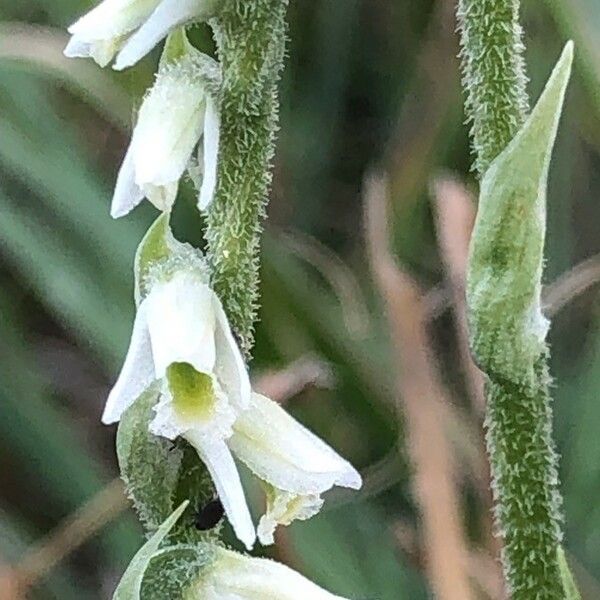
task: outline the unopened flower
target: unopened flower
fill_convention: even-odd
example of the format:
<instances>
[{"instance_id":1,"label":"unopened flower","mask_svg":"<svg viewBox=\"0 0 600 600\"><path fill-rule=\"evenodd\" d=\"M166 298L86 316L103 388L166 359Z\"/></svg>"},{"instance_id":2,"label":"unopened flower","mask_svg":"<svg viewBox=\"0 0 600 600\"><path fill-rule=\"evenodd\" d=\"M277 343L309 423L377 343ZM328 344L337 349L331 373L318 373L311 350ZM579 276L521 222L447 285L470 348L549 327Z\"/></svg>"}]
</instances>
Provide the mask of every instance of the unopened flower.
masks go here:
<instances>
[{"instance_id":1,"label":"unopened flower","mask_svg":"<svg viewBox=\"0 0 600 600\"><path fill-rule=\"evenodd\" d=\"M65 55L71 57L91 57L101 66L106 66L117 55L114 68L120 70L135 64L172 31L185 24L197 21L204 21L212 17L216 12L219 0L104 0L69 28L72 37L65 49Z\"/></svg>"},{"instance_id":2,"label":"unopened flower","mask_svg":"<svg viewBox=\"0 0 600 600\"><path fill-rule=\"evenodd\" d=\"M181 436L195 448L210 473L226 513L239 539L251 548L256 536L232 453L248 466L264 485L267 495L267 511L260 521L258 531L261 543L273 543L273 533L277 524L287 525L296 519L306 519L317 513L322 505L321 494L336 485L359 489L362 480L355 469L324 442L305 428L273 401L259 394L252 394L246 368L218 298L201 277L193 272L179 271L165 281L156 282L139 305L129 350L120 376L109 396L103 418L104 423L117 422L124 411L156 380L162 380L162 391L149 427L152 433L171 439Z\"/></svg>"},{"instance_id":3,"label":"unopened flower","mask_svg":"<svg viewBox=\"0 0 600 600\"><path fill-rule=\"evenodd\" d=\"M219 144L219 115L214 94L219 85L220 75L218 64L211 58L196 50L184 39L184 50L172 60L162 60L154 85L150 89L141 106L131 140L118 176L111 208L111 215L116 218L128 213L146 197L160 210L169 210L175 200L180 180L192 161L194 150L201 142L203 161L203 174L198 205L204 210L212 199L216 182L217 157Z\"/></svg>"},{"instance_id":4,"label":"unopened flower","mask_svg":"<svg viewBox=\"0 0 600 600\"><path fill-rule=\"evenodd\" d=\"M331 600L344 600L339 596L335 595L318 586L288 567L269 559L248 557L226 549L218 548L215 560L201 572L197 580L193 584L185 596L190 600Z\"/></svg>"}]
</instances>

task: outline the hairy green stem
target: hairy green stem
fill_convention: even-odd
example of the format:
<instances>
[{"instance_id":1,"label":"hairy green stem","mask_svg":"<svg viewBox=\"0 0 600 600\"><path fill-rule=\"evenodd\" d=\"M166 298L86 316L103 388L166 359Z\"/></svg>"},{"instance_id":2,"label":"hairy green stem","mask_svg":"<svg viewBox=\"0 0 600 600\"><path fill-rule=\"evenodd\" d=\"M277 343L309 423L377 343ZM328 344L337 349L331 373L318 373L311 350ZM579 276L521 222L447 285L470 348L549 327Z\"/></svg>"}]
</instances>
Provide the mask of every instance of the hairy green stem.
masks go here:
<instances>
[{"instance_id":1,"label":"hairy green stem","mask_svg":"<svg viewBox=\"0 0 600 600\"><path fill-rule=\"evenodd\" d=\"M496 523L504 542L502 558L508 591L512 600L557 600L565 598L558 558L561 539L561 499L558 487L557 457L552 438L552 416L546 335L549 324L542 313L540 297L546 218L546 189L549 164L572 62L573 46L568 44L533 112L527 117L528 107L518 0L460 0L458 9L461 37L466 109L476 156L475 168L482 178L479 210L471 244L467 286L470 338L473 356L486 376L486 438L491 467Z\"/></svg>"},{"instance_id":2,"label":"hairy green stem","mask_svg":"<svg viewBox=\"0 0 600 600\"><path fill-rule=\"evenodd\" d=\"M494 496L496 501L495 517L504 541L502 560L505 574L512 600L560 600L564 598L557 556L561 538L561 499L558 489L557 457L552 438L552 417L547 358L546 353L538 359L534 369L535 375L529 386L495 378L488 378L486 388L487 394L486 437L492 470Z\"/></svg>"},{"instance_id":3,"label":"hairy green stem","mask_svg":"<svg viewBox=\"0 0 600 600\"><path fill-rule=\"evenodd\" d=\"M526 86L527 80L523 56L522 31L519 21L519 0L459 0L457 12L462 49L461 54L463 74L463 85L466 94L465 109L471 128L472 143L475 154L474 167L480 175L486 171L492 161L506 146L524 122L528 109Z\"/></svg>"},{"instance_id":4,"label":"hairy green stem","mask_svg":"<svg viewBox=\"0 0 600 600\"><path fill-rule=\"evenodd\" d=\"M258 299L260 234L272 177L271 173L275 136L278 124L278 84L285 52L286 31L285 16L288 0L226 0L218 16L212 23L223 72L221 104L221 138L216 195L208 215L207 226L208 256L212 270L212 283L221 300L242 348L248 355L252 346Z\"/></svg>"}]
</instances>

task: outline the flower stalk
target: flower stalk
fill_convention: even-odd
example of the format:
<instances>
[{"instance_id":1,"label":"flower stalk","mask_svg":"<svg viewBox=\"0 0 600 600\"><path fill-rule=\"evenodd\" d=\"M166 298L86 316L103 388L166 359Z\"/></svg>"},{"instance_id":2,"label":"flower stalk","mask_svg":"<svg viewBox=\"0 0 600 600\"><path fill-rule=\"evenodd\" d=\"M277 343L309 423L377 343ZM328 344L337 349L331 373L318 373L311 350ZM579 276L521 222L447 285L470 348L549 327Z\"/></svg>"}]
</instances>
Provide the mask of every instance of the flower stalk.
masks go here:
<instances>
[{"instance_id":1,"label":"flower stalk","mask_svg":"<svg viewBox=\"0 0 600 600\"><path fill-rule=\"evenodd\" d=\"M208 242L207 257L212 267L212 285L220 297L243 351L248 355L253 344L253 336L258 300L260 234L272 177L271 164L274 154L275 135L278 125L278 83L285 53L286 29L285 16L288 0L231 0L222 7L218 17L212 23L222 70L220 147L215 198L208 212L206 237Z\"/></svg>"},{"instance_id":2,"label":"flower stalk","mask_svg":"<svg viewBox=\"0 0 600 600\"><path fill-rule=\"evenodd\" d=\"M479 208L471 243L467 283L467 296L471 350L475 360L486 376L486 439L491 466L497 528L504 542L502 561L511 600L564 599L558 553L562 537L561 499L558 481L557 458L552 437L551 380L548 367L549 351L546 340L549 323L542 313L540 299L546 224L546 190L550 160L571 68L573 49L568 43L533 111L528 117L518 0L461 0L458 10L461 35L466 106L481 184Z\"/></svg>"},{"instance_id":3,"label":"flower stalk","mask_svg":"<svg viewBox=\"0 0 600 600\"><path fill-rule=\"evenodd\" d=\"M482 176L492 161L506 146L524 123L528 110L528 100L526 90L527 79L523 55L522 30L519 21L520 0L459 0L457 11L458 24L461 37L461 56L463 75L463 87L465 91L465 109L468 121L471 125L471 135L475 158L474 169Z\"/></svg>"}]
</instances>

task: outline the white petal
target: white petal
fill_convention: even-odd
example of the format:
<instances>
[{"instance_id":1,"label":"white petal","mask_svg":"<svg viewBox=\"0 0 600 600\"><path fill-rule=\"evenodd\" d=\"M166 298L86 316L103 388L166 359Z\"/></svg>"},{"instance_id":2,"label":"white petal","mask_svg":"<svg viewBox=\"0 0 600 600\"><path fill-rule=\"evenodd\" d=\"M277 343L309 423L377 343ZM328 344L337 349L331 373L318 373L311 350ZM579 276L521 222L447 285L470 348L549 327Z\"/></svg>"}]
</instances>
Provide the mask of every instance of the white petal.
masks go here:
<instances>
[{"instance_id":1,"label":"white petal","mask_svg":"<svg viewBox=\"0 0 600 600\"><path fill-rule=\"evenodd\" d=\"M135 182L135 172L132 152L130 146L127 151L118 174L111 206L111 217L118 218L127 214L140 203L144 196L144 193Z\"/></svg>"},{"instance_id":2,"label":"white petal","mask_svg":"<svg viewBox=\"0 0 600 600\"><path fill-rule=\"evenodd\" d=\"M331 448L292 417L275 402L259 394L252 394L252 407L240 414L234 425L234 434L229 441L232 451L259 477L277 488L300 495L319 494L336 485L357 489L361 487L362 481L358 472Z\"/></svg>"},{"instance_id":3,"label":"white petal","mask_svg":"<svg viewBox=\"0 0 600 600\"><path fill-rule=\"evenodd\" d=\"M200 210L205 210L209 206L213 199L217 180L217 166L219 146L220 127L219 114L213 98L207 97L204 127L203 142L203 175L202 184L199 195L198 206Z\"/></svg>"},{"instance_id":4,"label":"white petal","mask_svg":"<svg viewBox=\"0 0 600 600\"><path fill-rule=\"evenodd\" d=\"M64 56L71 58L80 58L89 57L91 52L91 44L74 35L71 37L64 50Z\"/></svg>"},{"instance_id":5,"label":"white petal","mask_svg":"<svg viewBox=\"0 0 600 600\"><path fill-rule=\"evenodd\" d=\"M264 484L266 490L267 506L265 514L261 518L257 530L259 541L264 545L274 544L274 533L277 525L289 525L295 520L307 520L319 512L323 504L323 499L317 494L312 494L300 496L274 488L268 484Z\"/></svg>"},{"instance_id":6,"label":"white petal","mask_svg":"<svg viewBox=\"0 0 600 600\"><path fill-rule=\"evenodd\" d=\"M143 185L143 193L154 206L163 212L169 211L175 202L178 190L179 182L176 181L169 184L156 186L152 184L147 184Z\"/></svg>"},{"instance_id":7,"label":"white petal","mask_svg":"<svg viewBox=\"0 0 600 600\"><path fill-rule=\"evenodd\" d=\"M132 137L131 144L137 185L144 190L146 186L175 186L183 174L202 133L204 122L205 104L204 85L197 76L197 67L192 56L188 56L175 64L168 64L160 69L155 82L142 103Z\"/></svg>"},{"instance_id":8,"label":"white petal","mask_svg":"<svg viewBox=\"0 0 600 600\"><path fill-rule=\"evenodd\" d=\"M108 40L90 41L86 41L75 35L70 40L64 50L64 55L70 58L83 58L88 57L93 58L99 66L104 67L113 59L121 44L121 38L112 38Z\"/></svg>"},{"instance_id":9,"label":"white petal","mask_svg":"<svg viewBox=\"0 0 600 600\"><path fill-rule=\"evenodd\" d=\"M108 398L102 418L102 422L106 424L117 422L123 413L148 387L155 379L150 339L147 323L147 304L145 300L138 307L129 348L119 377Z\"/></svg>"},{"instance_id":10,"label":"white petal","mask_svg":"<svg viewBox=\"0 0 600 600\"><path fill-rule=\"evenodd\" d=\"M89 41L107 40L125 35L137 28L150 16L161 0L105 0L94 8L69 27L69 33L79 36L82 40Z\"/></svg>"},{"instance_id":11,"label":"white petal","mask_svg":"<svg viewBox=\"0 0 600 600\"><path fill-rule=\"evenodd\" d=\"M152 342L152 349L157 377L163 377L169 365L176 362L188 363L201 373L212 374L215 362L215 342L214 338L215 318L213 307L213 291L196 276L190 273L181 272L165 283L156 283L152 288L146 300L148 304L148 325Z\"/></svg>"},{"instance_id":12,"label":"white petal","mask_svg":"<svg viewBox=\"0 0 600 600\"><path fill-rule=\"evenodd\" d=\"M254 545L256 534L247 504L235 462L225 442L210 440L193 432L188 432L185 437L194 447L205 464L210 474L229 521L233 528L236 535L244 544L249 551Z\"/></svg>"},{"instance_id":13,"label":"white petal","mask_svg":"<svg viewBox=\"0 0 600 600\"><path fill-rule=\"evenodd\" d=\"M209 2L205 0L162 0L155 10L140 28L129 40L118 56L114 66L115 70L122 70L135 64L148 53L173 30L182 25L194 20L203 20L212 16L214 2Z\"/></svg>"},{"instance_id":14,"label":"white petal","mask_svg":"<svg viewBox=\"0 0 600 600\"><path fill-rule=\"evenodd\" d=\"M249 408L251 399L251 384L245 363L239 348L234 338L228 321L220 301L217 296L213 293L213 308L216 318L215 336L216 352L216 360L215 371L232 404L240 410Z\"/></svg>"},{"instance_id":15,"label":"white petal","mask_svg":"<svg viewBox=\"0 0 600 600\"><path fill-rule=\"evenodd\" d=\"M249 557L220 547L218 557L206 570L202 570L198 579L192 586L190 597L196 600L345 600L323 589L288 567L269 559Z\"/></svg>"}]
</instances>

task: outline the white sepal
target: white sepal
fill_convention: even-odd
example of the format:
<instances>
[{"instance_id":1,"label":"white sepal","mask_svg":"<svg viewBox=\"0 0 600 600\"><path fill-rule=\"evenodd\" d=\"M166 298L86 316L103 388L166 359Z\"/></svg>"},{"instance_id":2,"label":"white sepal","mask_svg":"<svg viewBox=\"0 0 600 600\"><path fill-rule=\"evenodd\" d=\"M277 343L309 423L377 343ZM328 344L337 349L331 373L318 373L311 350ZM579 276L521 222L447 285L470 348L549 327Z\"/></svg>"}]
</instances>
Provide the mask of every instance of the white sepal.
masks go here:
<instances>
[{"instance_id":1,"label":"white sepal","mask_svg":"<svg viewBox=\"0 0 600 600\"><path fill-rule=\"evenodd\" d=\"M111 205L111 217L118 218L127 214L141 202L145 196L144 192L137 184L135 180L135 168L131 146L129 146L118 175Z\"/></svg>"},{"instance_id":2,"label":"white sepal","mask_svg":"<svg viewBox=\"0 0 600 600\"><path fill-rule=\"evenodd\" d=\"M214 333L217 352L215 371L233 405L242 410L250 407L252 391L248 372L240 350L235 340L225 313L219 298L213 292L213 309L215 314L216 324Z\"/></svg>"},{"instance_id":3,"label":"white sepal","mask_svg":"<svg viewBox=\"0 0 600 600\"><path fill-rule=\"evenodd\" d=\"M253 547L256 537L256 533L247 504L237 468L230 451L225 442L207 438L191 430L185 435L185 439L194 447L205 464L210 474L229 521L233 528L236 535L244 544L249 551Z\"/></svg>"},{"instance_id":4,"label":"white sepal","mask_svg":"<svg viewBox=\"0 0 600 600\"><path fill-rule=\"evenodd\" d=\"M118 52L114 68L120 70L135 64L148 53L171 32L185 24L208 20L216 14L221 0L104 0L75 23L68 30L73 35L65 50L65 55L69 57L91 57L101 66L106 66Z\"/></svg>"},{"instance_id":5,"label":"white sepal","mask_svg":"<svg viewBox=\"0 0 600 600\"><path fill-rule=\"evenodd\" d=\"M329 489L335 485L357 489L361 488L362 482L359 474L349 462L344 459L329 446L297 421L275 402L257 393L253 393L251 408L241 413L234 426L234 433L229 443L233 451L257 476L275 487L298 495L319 494Z\"/></svg>"},{"instance_id":6,"label":"white sepal","mask_svg":"<svg viewBox=\"0 0 600 600\"><path fill-rule=\"evenodd\" d=\"M146 21L142 25L130 38L119 53L113 68L120 71L134 65L149 52L172 31L190 22L208 20L214 13L216 0L162 0Z\"/></svg>"},{"instance_id":7,"label":"white sepal","mask_svg":"<svg viewBox=\"0 0 600 600\"><path fill-rule=\"evenodd\" d=\"M206 102L205 97L205 85L199 73L199 66L196 62L196 51L186 55L175 63L167 63L160 68L154 84L142 103L132 137L130 148L135 174L135 182L159 210L168 210L174 202L179 182L203 133Z\"/></svg>"},{"instance_id":8,"label":"white sepal","mask_svg":"<svg viewBox=\"0 0 600 600\"><path fill-rule=\"evenodd\" d=\"M159 4L161 0L105 0L69 27L69 32L73 35L65 50L65 55L69 57L91 57L101 66L106 66L122 46L127 36L141 25L152 13Z\"/></svg>"},{"instance_id":9,"label":"white sepal","mask_svg":"<svg viewBox=\"0 0 600 600\"><path fill-rule=\"evenodd\" d=\"M250 408L240 413L233 426L234 433L228 441L231 450L243 462L265 483L267 494L267 510L259 524L258 535L262 544L273 544L273 534L277 524L288 525L295 519L306 519L316 514L323 504L320 495L335 485L357 489L361 487L362 481L359 473L330 447L298 422L276 403L262 395L253 393Z\"/></svg>"},{"instance_id":10,"label":"white sepal","mask_svg":"<svg viewBox=\"0 0 600 600\"><path fill-rule=\"evenodd\" d=\"M217 173L220 130L220 122L218 110L215 101L211 96L207 96L204 126L203 141L203 176L198 201L198 208L202 211L206 210L211 203L213 199L217 181Z\"/></svg>"},{"instance_id":11,"label":"white sepal","mask_svg":"<svg viewBox=\"0 0 600 600\"><path fill-rule=\"evenodd\" d=\"M214 333L216 320L213 308L214 292L193 273L179 272L168 281L155 283L145 302L148 304L148 318L155 368L157 377L164 377L169 366L174 363L189 363L199 372L209 374L213 372L216 354Z\"/></svg>"},{"instance_id":12,"label":"white sepal","mask_svg":"<svg viewBox=\"0 0 600 600\"><path fill-rule=\"evenodd\" d=\"M313 583L295 571L281 564L269 559L249 557L220 547L216 558L207 568L202 570L197 580L191 587L189 594L190 600L343 600L342 597L332 594Z\"/></svg>"},{"instance_id":13,"label":"white sepal","mask_svg":"<svg viewBox=\"0 0 600 600\"><path fill-rule=\"evenodd\" d=\"M75 36L73 36L64 49L64 55L69 58L84 58L91 57L99 66L104 67L110 62L119 49L120 39L102 41L86 42Z\"/></svg>"},{"instance_id":14,"label":"white sepal","mask_svg":"<svg viewBox=\"0 0 600 600\"><path fill-rule=\"evenodd\" d=\"M132 405L135 401L152 383L155 379L155 374L150 335L148 328L148 305L145 299L138 308L128 351L120 374L108 397L102 418L102 423L109 424L119 421L124 411Z\"/></svg>"}]
</instances>

